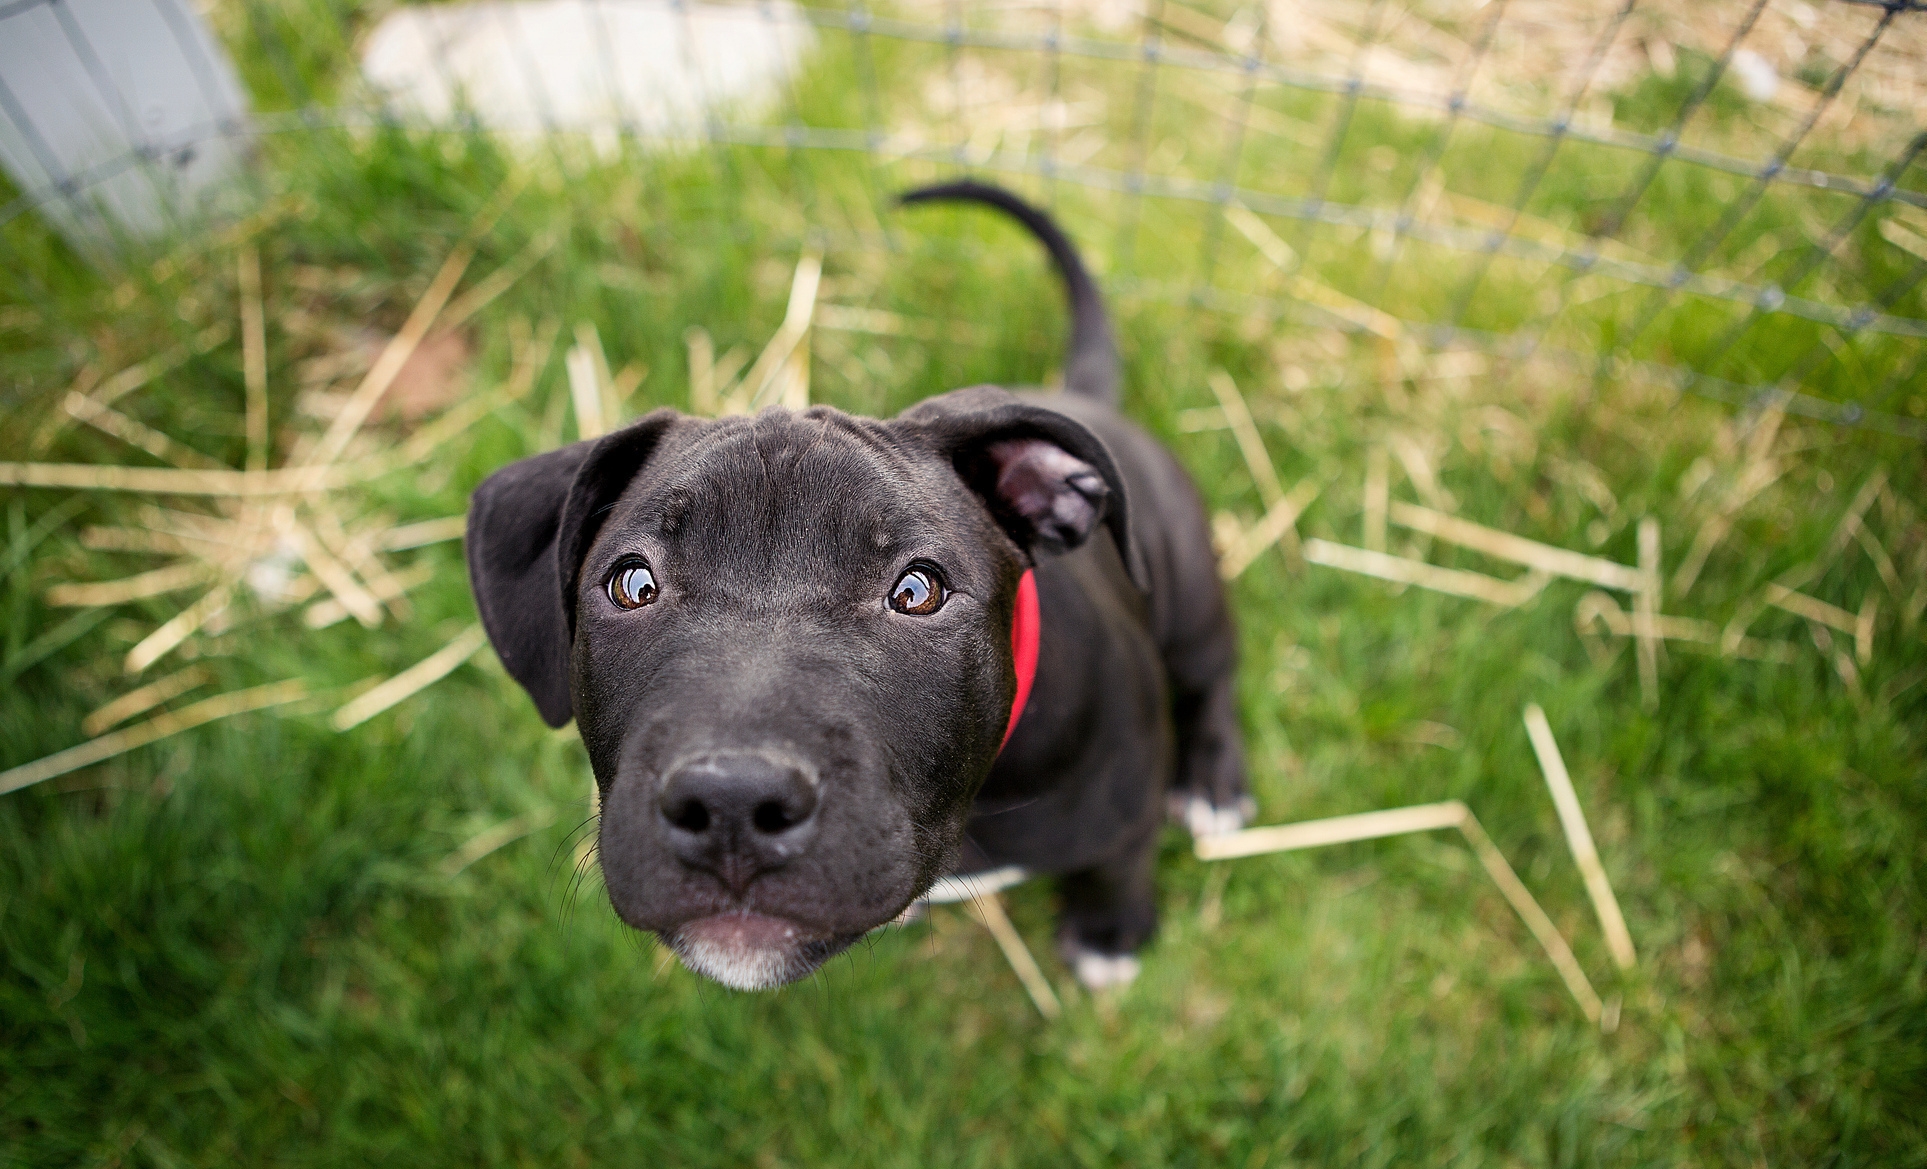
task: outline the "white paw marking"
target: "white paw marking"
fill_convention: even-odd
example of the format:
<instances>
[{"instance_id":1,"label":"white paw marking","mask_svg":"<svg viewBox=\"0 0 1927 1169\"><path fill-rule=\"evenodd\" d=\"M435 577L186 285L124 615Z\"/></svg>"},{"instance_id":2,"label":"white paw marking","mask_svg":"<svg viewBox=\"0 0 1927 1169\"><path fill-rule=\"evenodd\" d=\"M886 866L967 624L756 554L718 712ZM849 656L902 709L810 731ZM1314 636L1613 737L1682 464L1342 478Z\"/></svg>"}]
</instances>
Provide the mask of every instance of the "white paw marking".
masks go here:
<instances>
[{"instance_id":1,"label":"white paw marking","mask_svg":"<svg viewBox=\"0 0 1927 1169\"><path fill-rule=\"evenodd\" d=\"M1129 985L1141 972L1141 962L1133 955L1108 955L1080 948L1076 953L1073 968L1077 980L1090 991L1101 991Z\"/></svg>"},{"instance_id":2,"label":"white paw marking","mask_svg":"<svg viewBox=\"0 0 1927 1169\"><path fill-rule=\"evenodd\" d=\"M1248 796L1232 807L1218 808L1202 797L1193 796L1184 806L1183 821L1195 839L1237 832L1244 827L1250 814L1246 806L1251 802Z\"/></svg>"}]
</instances>

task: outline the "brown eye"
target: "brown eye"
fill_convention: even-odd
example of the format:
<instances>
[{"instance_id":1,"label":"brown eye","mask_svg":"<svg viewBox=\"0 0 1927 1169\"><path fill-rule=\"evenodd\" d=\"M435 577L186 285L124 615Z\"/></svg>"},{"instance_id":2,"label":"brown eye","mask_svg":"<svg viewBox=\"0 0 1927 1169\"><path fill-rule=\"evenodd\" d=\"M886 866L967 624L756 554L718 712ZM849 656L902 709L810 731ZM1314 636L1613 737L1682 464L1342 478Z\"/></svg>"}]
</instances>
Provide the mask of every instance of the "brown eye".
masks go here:
<instances>
[{"instance_id":1,"label":"brown eye","mask_svg":"<svg viewBox=\"0 0 1927 1169\"><path fill-rule=\"evenodd\" d=\"M890 607L898 612L914 615L926 615L936 612L944 602L945 594L941 582L932 570L914 566L904 573L892 589L889 599Z\"/></svg>"},{"instance_id":2,"label":"brown eye","mask_svg":"<svg viewBox=\"0 0 1927 1169\"><path fill-rule=\"evenodd\" d=\"M652 572L642 559L630 557L618 562L609 576L607 585L610 598L620 609L631 610L652 603L658 596L659 590Z\"/></svg>"}]
</instances>

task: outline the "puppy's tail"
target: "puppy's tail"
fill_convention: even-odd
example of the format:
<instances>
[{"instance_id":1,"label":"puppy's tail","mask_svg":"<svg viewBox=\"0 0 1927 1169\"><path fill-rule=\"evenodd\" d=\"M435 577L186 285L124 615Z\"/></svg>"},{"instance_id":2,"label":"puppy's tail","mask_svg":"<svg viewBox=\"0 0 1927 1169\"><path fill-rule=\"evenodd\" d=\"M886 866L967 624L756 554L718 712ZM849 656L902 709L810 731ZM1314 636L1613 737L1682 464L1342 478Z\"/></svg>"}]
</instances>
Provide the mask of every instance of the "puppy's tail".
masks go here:
<instances>
[{"instance_id":1,"label":"puppy's tail","mask_svg":"<svg viewBox=\"0 0 1927 1169\"><path fill-rule=\"evenodd\" d=\"M975 202L995 207L1019 221L1046 246L1067 287L1071 312L1071 335L1064 382L1068 391L1115 405L1118 399L1119 370L1115 341L1101 294L1071 241L1047 214L1000 187L968 180L917 188L900 196L902 204L944 201Z\"/></svg>"}]
</instances>

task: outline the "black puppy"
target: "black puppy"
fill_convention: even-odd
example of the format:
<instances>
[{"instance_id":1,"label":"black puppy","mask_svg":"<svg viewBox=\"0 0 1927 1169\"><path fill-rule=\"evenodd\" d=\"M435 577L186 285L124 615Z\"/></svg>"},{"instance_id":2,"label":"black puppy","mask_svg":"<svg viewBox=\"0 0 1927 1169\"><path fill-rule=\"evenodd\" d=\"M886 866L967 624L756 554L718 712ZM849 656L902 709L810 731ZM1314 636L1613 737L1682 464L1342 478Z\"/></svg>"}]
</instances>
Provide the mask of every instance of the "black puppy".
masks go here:
<instances>
[{"instance_id":1,"label":"black puppy","mask_svg":"<svg viewBox=\"0 0 1927 1169\"><path fill-rule=\"evenodd\" d=\"M610 898L625 923L657 933L691 969L737 989L769 988L803 977L871 929L895 919L942 877L1008 866L1061 876L1061 948L1091 985L1127 981L1155 924L1154 857L1168 797L1198 830L1237 826L1247 799L1233 688L1235 643L1199 499L1182 468L1151 437L1116 413L1117 357L1099 293L1071 244L1046 216L999 188L958 182L909 193L904 201L967 200L1002 208L1048 246L1071 294L1072 336L1063 394L1016 395L987 385L945 393L884 422L821 407L709 421L659 409L620 431L511 464L480 485L470 507L466 555L480 614L500 659L554 727L576 717L602 796L599 854Z\"/></svg>"}]
</instances>

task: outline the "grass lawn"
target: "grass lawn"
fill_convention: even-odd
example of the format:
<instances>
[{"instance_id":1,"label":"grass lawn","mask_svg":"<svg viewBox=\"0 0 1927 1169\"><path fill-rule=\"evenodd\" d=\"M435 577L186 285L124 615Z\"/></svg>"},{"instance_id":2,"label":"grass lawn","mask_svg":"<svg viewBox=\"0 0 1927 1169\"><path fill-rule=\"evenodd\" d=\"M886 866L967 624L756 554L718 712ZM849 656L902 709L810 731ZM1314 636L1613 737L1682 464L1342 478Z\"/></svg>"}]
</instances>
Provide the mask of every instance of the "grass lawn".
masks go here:
<instances>
[{"instance_id":1,"label":"grass lawn","mask_svg":"<svg viewBox=\"0 0 1927 1169\"><path fill-rule=\"evenodd\" d=\"M988 934L957 909L876 936L799 986L750 996L700 981L613 919L594 874L572 864L589 816L587 762L572 732L551 733L486 650L432 688L342 734L329 717L350 695L428 656L475 620L455 542L386 555L425 577L399 615L320 628L241 589L219 623L132 679L124 655L198 593L92 608L49 605L55 585L122 578L167 563L102 536L220 514L216 501L0 487L0 769L75 745L85 715L143 682L198 667L207 681L170 704L298 676L309 700L197 729L0 798L0 1155L19 1165L430 1164L890 1165L1927 1164L1927 684L1927 538L1918 443L1709 402L1542 354L1527 362L1342 329L1235 232L1212 245L1207 207L1151 201L1127 233L1126 200L1032 179L1016 185L1056 204L1114 290L1130 411L1174 446L1229 531L1259 520L1264 490L1222 417L1211 371L1236 379L1283 484L1319 484L1298 534L1355 546L1367 540L1371 469L1384 467L1391 498L1631 565L1641 518L1659 521L1667 613L1745 631L1747 657L1670 641L1646 703L1631 641L1574 625L1591 586L1560 580L1513 609L1387 583L1269 550L1236 579L1244 714L1262 823L1461 798L1475 810L1618 1016L1610 1034L1591 1024L1458 837L1433 834L1206 866L1174 827L1161 864L1163 926L1135 986L1093 1000L1048 953L1053 901L1041 882L1012 891L1008 907L1067 1006L1057 1023L1040 1020ZM527 376L526 389L409 465L329 496L347 525L451 517L492 468L577 436L562 353L583 321L637 384L622 413L690 403L687 329L753 357L781 321L799 254L821 250L824 302L908 317L894 334L820 327L812 339L812 398L874 414L965 383L1047 380L1063 343L1059 293L1034 245L988 214L888 208L885 193L949 169L779 147L597 156L573 143L516 154L478 137L370 128L265 137L250 218L104 272L80 262L31 215L0 228L0 459L162 465L100 430L58 422L67 388L165 353L177 358L117 409L232 467L247 453L237 255L260 252L275 466L322 430L347 381L315 363L394 333L483 207L514 190L457 289L531 260L447 345L457 375L422 390L486 394ZM1411 243L1387 266L1381 240L1272 220L1321 287L1414 320L1446 317L1472 260ZM1645 297L1505 260L1484 277L1465 324L1511 332L1570 302L1554 339L1588 355ZM1520 721L1529 702L1546 708L1640 953L1636 969L1615 971ZM1331 197L1364 200L1413 180L1439 125L1360 106ZM1242 166L1246 186L1302 191L1338 100L1262 92L1255 101L1310 140L1253 133ZM1548 226L1589 223L1640 160L1572 144L1550 166L1530 210ZM1741 182L1683 169L1654 184L1628 245L1673 256ZM1462 128L1439 156L1447 187L1503 202L1537 144ZM813 125L860 123L850 45L828 38L790 100ZM1855 348L1807 388L1905 413L1910 401L1869 398L1922 344L1888 338ZM1809 294L1856 304L1900 269L1868 221ZM1690 365L1737 310L1688 300L1637 342L1636 354ZM1742 258L1837 212L1775 190L1722 254ZM1714 373L1768 378L1820 334L1774 319ZM911 109L942 48L878 44L879 89ZM1510 579L1520 570L1391 525L1389 552ZM1290 305L1282 314L1167 296L1214 246L1217 286ZM374 455L434 423L380 414L354 451ZM1763 601L1776 581L1847 615L1842 629ZM1645 81L1615 98L1617 117L1642 125L1670 90ZM1176 100L1155 111L1160 141L1182 140L1195 116ZM295 71L334 69L289 20ZM504 843L457 870L450 856L502 824ZM277 93L273 61L242 60L257 95ZM1085 83L1129 94L1129 74ZM1917 291L1890 311L1926 316Z\"/></svg>"}]
</instances>

